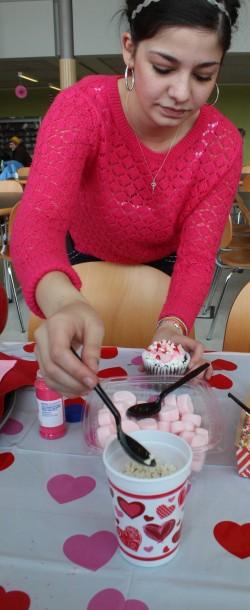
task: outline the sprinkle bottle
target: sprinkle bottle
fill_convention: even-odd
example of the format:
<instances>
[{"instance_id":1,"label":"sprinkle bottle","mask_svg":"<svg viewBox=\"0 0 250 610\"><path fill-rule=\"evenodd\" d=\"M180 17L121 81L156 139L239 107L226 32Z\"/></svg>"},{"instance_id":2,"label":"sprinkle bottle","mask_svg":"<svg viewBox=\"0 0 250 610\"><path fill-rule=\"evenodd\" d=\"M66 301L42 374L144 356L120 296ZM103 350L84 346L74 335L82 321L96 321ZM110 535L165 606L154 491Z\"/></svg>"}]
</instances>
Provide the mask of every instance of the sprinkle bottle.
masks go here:
<instances>
[{"instance_id":1,"label":"sprinkle bottle","mask_svg":"<svg viewBox=\"0 0 250 610\"><path fill-rule=\"evenodd\" d=\"M57 439L65 435L66 431L65 417L64 400L62 395L56 391L53 390L48 387L40 371L38 369L35 385L35 390L38 407L38 417L40 425L39 430L41 436L46 439L50 440Z\"/></svg>"}]
</instances>

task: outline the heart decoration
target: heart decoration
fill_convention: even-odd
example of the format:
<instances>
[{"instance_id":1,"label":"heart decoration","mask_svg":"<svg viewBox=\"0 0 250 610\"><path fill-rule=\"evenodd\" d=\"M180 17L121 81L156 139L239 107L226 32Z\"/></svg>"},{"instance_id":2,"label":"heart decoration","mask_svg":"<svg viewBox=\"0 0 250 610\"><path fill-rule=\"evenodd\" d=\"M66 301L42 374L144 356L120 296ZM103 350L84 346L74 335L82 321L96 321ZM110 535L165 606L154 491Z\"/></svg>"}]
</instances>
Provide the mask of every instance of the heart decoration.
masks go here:
<instances>
[{"instance_id":1,"label":"heart decoration","mask_svg":"<svg viewBox=\"0 0 250 610\"><path fill-rule=\"evenodd\" d=\"M6 435L15 435L19 433L23 430L23 424L17 420L10 417L6 422L2 428L0 432Z\"/></svg>"},{"instance_id":2,"label":"heart decoration","mask_svg":"<svg viewBox=\"0 0 250 610\"><path fill-rule=\"evenodd\" d=\"M22 99L26 98L28 94L28 91L26 87L22 85L17 85L15 88L15 94L17 98Z\"/></svg>"},{"instance_id":3,"label":"heart decoration","mask_svg":"<svg viewBox=\"0 0 250 610\"><path fill-rule=\"evenodd\" d=\"M125 514L121 511L115 506L115 515L116 513L117 517L122 518L124 515Z\"/></svg>"},{"instance_id":4,"label":"heart decoration","mask_svg":"<svg viewBox=\"0 0 250 610\"><path fill-rule=\"evenodd\" d=\"M131 363L133 365L138 366L142 365L142 358L139 354L139 356L134 356L136 357L132 358Z\"/></svg>"},{"instance_id":5,"label":"heart decoration","mask_svg":"<svg viewBox=\"0 0 250 610\"><path fill-rule=\"evenodd\" d=\"M0 606L1 610L29 610L31 601L29 596L25 593L17 590L6 592L3 587L0 587Z\"/></svg>"},{"instance_id":6,"label":"heart decoration","mask_svg":"<svg viewBox=\"0 0 250 610\"><path fill-rule=\"evenodd\" d=\"M160 518L161 519L163 519L172 514L172 513L175 509L175 505L166 506L164 505L159 505L161 506L157 507L156 512Z\"/></svg>"},{"instance_id":7,"label":"heart decoration","mask_svg":"<svg viewBox=\"0 0 250 610\"><path fill-rule=\"evenodd\" d=\"M250 557L250 523L246 523L241 525L235 522L229 521L222 521L215 526L213 531L215 538L220 545L227 551L232 554L241 559L245 559Z\"/></svg>"},{"instance_id":8,"label":"heart decoration","mask_svg":"<svg viewBox=\"0 0 250 610\"><path fill-rule=\"evenodd\" d=\"M231 379L230 380L227 376L220 374L216 374L218 375L213 375L211 379L208 382L211 386L212 387L223 390L226 389L230 389L233 385L233 383Z\"/></svg>"},{"instance_id":9,"label":"heart decoration","mask_svg":"<svg viewBox=\"0 0 250 610\"><path fill-rule=\"evenodd\" d=\"M182 506L183 505L187 494L187 490L185 486L181 489L181 490L178 496L178 502L179 506Z\"/></svg>"},{"instance_id":10,"label":"heart decoration","mask_svg":"<svg viewBox=\"0 0 250 610\"><path fill-rule=\"evenodd\" d=\"M121 592L115 589L108 588L98 592L90 601L88 605L86 610L145 610L149 610L148 606L147 606L142 602L138 600L134 599L126 600Z\"/></svg>"},{"instance_id":11,"label":"heart decoration","mask_svg":"<svg viewBox=\"0 0 250 610\"><path fill-rule=\"evenodd\" d=\"M175 543L177 543L180 539L181 533L181 529L182 529L180 526L179 530L176 531L172 538L172 542Z\"/></svg>"},{"instance_id":12,"label":"heart decoration","mask_svg":"<svg viewBox=\"0 0 250 610\"><path fill-rule=\"evenodd\" d=\"M146 522L149 522L154 520L154 517L153 517L146 515L143 517Z\"/></svg>"},{"instance_id":13,"label":"heart decoration","mask_svg":"<svg viewBox=\"0 0 250 610\"><path fill-rule=\"evenodd\" d=\"M98 531L91 536L83 535L76 535L69 538L64 542L63 549L64 553L70 561L82 567L92 571L96 571L102 567L111 560L118 547L117 537L112 533L108 531Z\"/></svg>"},{"instance_id":14,"label":"heart decoration","mask_svg":"<svg viewBox=\"0 0 250 610\"><path fill-rule=\"evenodd\" d=\"M175 525L175 520L173 519L169 521L162 525L152 524L148 524L143 528L146 535L157 542L163 542L163 541L172 531Z\"/></svg>"},{"instance_id":15,"label":"heart decoration","mask_svg":"<svg viewBox=\"0 0 250 610\"><path fill-rule=\"evenodd\" d=\"M10 452L3 452L5 453L0 453L0 471L7 469L14 463L15 459L14 455Z\"/></svg>"},{"instance_id":16,"label":"heart decoration","mask_svg":"<svg viewBox=\"0 0 250 610\"><path fill-rule=\"evenodd\" d=\"M220 370L233 371L237 369L238 368L237 365L232 362L228 360L222 359L217 359L211 362L213 369L214 370Z\"/></svg>"},{"instance_id":17,"label":"heart decoration","mask_svg":"<svg viewBox=\"0 0 250 610\"><path fill-rule=\"evenodd\" d=\"M102 359L112 359L118 356L118 351L117 347L113 346L104 346L101 348L101 352L100 355Z\"/></svg>"},{"instance_id":18,"label":"heart decoration","mask_svg":"<svg viewBox=\"0 0 250 610\"><path fill-rule=\"evenodd\" d=\"M123 530L118 527L117 530L118 536L122 543L129 548L134 551L138 551L139 548L141 543L142 539L140 532L136 528L129 526L128 526Z\"/></svg>"},{"instance_id":19,"label":"heart decoration","mask_svg":"<svg viewBox=\"0 0 250 610\"><path fill-rule=\"evenodd\" d=\"M35 349L35 342L32 342L28 343L23 346L23 350L29 353L33 353Z\"/></svg>"},{"instance_id":20,"label":"heart decoration","mask_svg":"<svg viewBox=\"0 0 250 610\"><path fill-rule=\"evenodd\" d=\"M47 490L54 500L60 504L70 502L85 496L92 492L96 488L96 483L95 479L91 477L85 476L74 477L66 474L61 474L63 475L58 475L50 479L47 484Z\"/></svg>"},{"instance_id":21,"label":"heart decoration","mask_svg":"<svg viewBox=\"0 0 250 610\"><path fill-rule=\"evenodd\" d=\"M119 366L116 367L108 368L98 371L98 377L102 378L121 377L127 377L128 375L127 371L121 367L117 367Z\"/></svg>"},{"instance_id":22,"label":"heart decoration","mask_svg":"<svg viewBox=\"0 0 250 610\"><path fill-rule=\"evenodd\" d=\"M151 546L147 546L143 548L144 551L150 553L153 549L155 547Z\"/></svg>"},{"instance_id":23,"label":"heart decoration","mask_svg":"<svg viewBox=\"0 0 250 610\"><path fill-rule=\"evenodd\" d=\"M133 519L141 515L142 515L145 510L145 506L143 503L139 502L128 502L123 498L119 496L118 495L117 500L119 505L123 512L132 519Z\"/></svg>"}]
</instances>

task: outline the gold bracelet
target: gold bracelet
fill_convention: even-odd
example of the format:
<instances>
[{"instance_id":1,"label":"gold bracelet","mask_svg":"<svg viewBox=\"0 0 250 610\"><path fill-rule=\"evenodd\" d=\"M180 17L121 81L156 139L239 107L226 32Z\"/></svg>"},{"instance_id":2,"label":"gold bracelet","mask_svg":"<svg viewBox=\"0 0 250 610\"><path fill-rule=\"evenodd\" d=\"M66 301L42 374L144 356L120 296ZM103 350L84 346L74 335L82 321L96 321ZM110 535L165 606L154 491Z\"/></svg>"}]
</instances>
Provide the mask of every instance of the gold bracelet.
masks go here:
<instances>
[{"instance_id":1,"label":"gold bracelet","mask_svg":"<svg viewBox=\"0 0 250 610\"><path fill-rule=\"evenodd\" d=\"M180 319L176 317L167 316L159 320L158 324L157 325L157 330L161 325L162 323L167 322L171 323L174 327L179 329L183 335L187 336L188 332L188 330L186 324Z\"/></svg>"}]
</instances>

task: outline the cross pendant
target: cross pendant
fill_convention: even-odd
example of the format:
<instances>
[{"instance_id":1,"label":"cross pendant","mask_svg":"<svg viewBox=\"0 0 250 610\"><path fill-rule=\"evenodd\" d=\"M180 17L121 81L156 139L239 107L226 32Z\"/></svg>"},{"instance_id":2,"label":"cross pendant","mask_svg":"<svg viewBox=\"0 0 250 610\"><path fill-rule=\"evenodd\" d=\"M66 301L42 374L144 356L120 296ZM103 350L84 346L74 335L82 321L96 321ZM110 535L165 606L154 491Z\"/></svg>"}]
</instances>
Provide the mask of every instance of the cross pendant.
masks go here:
<instances>
[{"instance_id":1,"label":"cross pendant","mask_svg":"<svg viewBox=\"0 0 250 610\"><path fill-rule=\"evenodd\" d=\"M153 193L154 193L155 189L157 185L156 181L155 180L154 178L153 181L152 180L151 185Z\"/></svg>"}]
</instances>

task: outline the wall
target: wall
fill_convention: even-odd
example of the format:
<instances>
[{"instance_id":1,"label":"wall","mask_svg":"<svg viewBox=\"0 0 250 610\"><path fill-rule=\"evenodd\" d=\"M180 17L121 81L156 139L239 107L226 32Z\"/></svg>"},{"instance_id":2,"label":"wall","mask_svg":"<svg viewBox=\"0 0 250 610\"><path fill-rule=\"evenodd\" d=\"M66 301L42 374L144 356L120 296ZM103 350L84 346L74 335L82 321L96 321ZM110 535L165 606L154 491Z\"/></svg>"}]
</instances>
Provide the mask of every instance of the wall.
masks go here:
<instances>
[{"instance_id":1,"label":"wall","mask_svg":"<svg viewBox=\"0 0 250 610\"><path fill-rule=\"evenodd\" d=\"M220 86L220 96L217 105L218 109L230 119L238 127L243 127L246 131L246 135L244 139L244 161L245 163L250 161L250 83L249 86L225 86Z\"/></svg>"},{"instance_id":2,"label":"wall","mask_svg":"<svg viewBox=\"0 0 250 610\"><path fill-rule=\"evenodd\" d=\"M28 96L24 99L20 99L16 98L15 93L8 90L1 92L0 113L1 118L6 117L30 117L37 116L35 117L43 116L48 108L52 99L55 97L47 88L45 89L30 89Z\"/></svg>"},{"instance_id":3,"label":"wall","mask_svg":"<svg viewBox=\"0 0 250 610\"><path fill-rule=\"evenodd\" d=\"M46 0L24 1L20 0L14 1L0 1L0 58L34 57L51 56L55 56L54 29L53 6L53 0Z\"/></svg>"}]
</instances>

